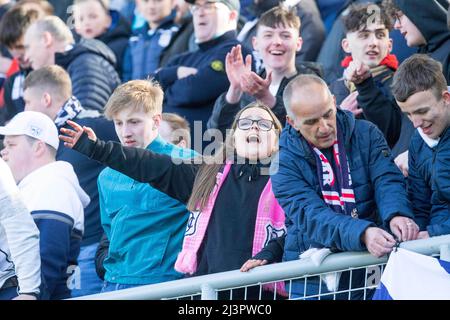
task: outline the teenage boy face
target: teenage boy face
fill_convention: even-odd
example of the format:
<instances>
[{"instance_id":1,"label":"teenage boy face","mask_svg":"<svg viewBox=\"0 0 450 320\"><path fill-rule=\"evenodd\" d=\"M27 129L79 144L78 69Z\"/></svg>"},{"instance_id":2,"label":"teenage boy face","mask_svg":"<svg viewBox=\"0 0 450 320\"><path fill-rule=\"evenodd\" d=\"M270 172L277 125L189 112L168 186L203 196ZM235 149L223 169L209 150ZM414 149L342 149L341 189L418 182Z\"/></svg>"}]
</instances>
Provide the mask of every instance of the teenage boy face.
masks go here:
<instances>
[{"instance_id":1,"label":"teenage boy face","mask_svg":"<svg viewBox=\"0 0 450 320\"><path fill-rule=\"evenodd\" d=\"M397 102L401 109L409 118L412 121L415 128L421 128L424 134L433 139L437 139L450 124L450 92L447 91L443 93L440 99L437 100L432 90L424 91L418 92L410 96L406 101L402 102L397 101Z\"/></svg>"},{"instance_id":2,"label":"teenage boy face","mask_svg":"<svg viewBox=\"0 0 450 320\"><path fill-rule=\"evenodd\" d=\"M131 108L125 108L114 115L113 120L115 127L116 133L122 145L132 147L146 148L158 135L158 129L161 119L161 115L152 115L140 110L141 111L136 111Z\"/></svg>"},{"instance_id":3,"label":"teenage boy face","mask_svg":"<svg viewBox=\"0 0 450 320\"><path fill-rule=\"evenodd\" d=\"M77 4L74 8L74 18L75 28L76 32L84 38L90 39L95 38L99 36L105 32L109 27L111 23L111 18L109 15L97 0L92 0Z\"/></svg>"},{"instance_id":4,"label":"teenage boy face","mask_svg":"<svg viewBox=\"0 0 450 320\"><path fill-rule=\"evenodd\" d=\"M253 38L253 45L256 51L258 51L266 67L273 70L279 70L281 71L292 66L295 66L295 58L296 54L301 48L302 44L302 40L299 36L299 30L291 27L284 27L280 25L274 28L268 26L260 25L255 38Z\"/></svg>"},{"instance_id":5,"label":"teenage boy face","mask_svg":"<svg viewBox=\"0 0 450 320\"><path fill-rule=\"evenodd\" d=\"M174 4L172 0L136 0L137 9L142 16L150 23L159 25L162 20L166 17L170 15Z\"/></svg>"},{"instance_id":6,"label":"teenage boy face","mask_svg":"<svg viewBox=\"0 0 450 320\"><path fill-rule=\"evenodd\" d=\"M351 54L354 60L362 62L370 67L377 67L383 59L392 51L392 39L389 38L389 30L382 24L369 24L363 29L356 31L347 33L346 37L342 41L342 46L345 52Z\"/></svg>"}]
</instances>

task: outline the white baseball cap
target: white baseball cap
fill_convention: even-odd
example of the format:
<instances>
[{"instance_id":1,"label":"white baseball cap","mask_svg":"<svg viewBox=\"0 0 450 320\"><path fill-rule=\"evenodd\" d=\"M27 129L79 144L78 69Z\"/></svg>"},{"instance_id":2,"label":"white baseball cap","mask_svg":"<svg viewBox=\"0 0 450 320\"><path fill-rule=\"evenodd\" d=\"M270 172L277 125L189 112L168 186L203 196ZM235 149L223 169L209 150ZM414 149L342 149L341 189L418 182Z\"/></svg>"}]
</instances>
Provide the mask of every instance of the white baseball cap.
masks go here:
<instances>
[{"instance_id":1,"label":"white baseball cap","mask_svg":"<svg viewBox=\"0 0 450 320\"><path fill-rule=\"evenodd\" d=\"M42 113L33 111L24 111L14 116L10 122L5 126L0 126L0 135L26 135L28 136L44 142L57 150L59 145L58 132L57 128L53 121L46 115Z\"/></svg>"}]
</instances>

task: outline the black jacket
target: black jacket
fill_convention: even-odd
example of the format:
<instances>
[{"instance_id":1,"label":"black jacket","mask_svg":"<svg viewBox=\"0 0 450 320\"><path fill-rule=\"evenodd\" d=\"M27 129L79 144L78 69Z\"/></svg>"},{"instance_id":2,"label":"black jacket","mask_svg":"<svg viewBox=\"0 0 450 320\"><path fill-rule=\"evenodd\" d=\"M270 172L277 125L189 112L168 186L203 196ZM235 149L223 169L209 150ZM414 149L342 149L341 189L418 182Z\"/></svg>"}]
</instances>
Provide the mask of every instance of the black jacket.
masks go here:
<instances>
[{"instance_id":1,"label":"black jacket","mask_svg":"<svg viewBox=\"0 0 450 320\"><path fill-rule=\"evenodd\" d=\"M421 0L394 0L395 4L414 24L418 28L425 38L427 42L426 45L419 47L419 53L425 53L434 59L442 63L443 67L443 72L446 78L448 84L450 84L450 32L447 27L446 10L437 0L429 0L425 1Z\"/></svg>"},{"instance_id":2,"label":"black jacket","mask_svg":"<svg viewBox=\"0 0 450 320\"><path fill-rule=\"evenodd\" d=\"M414 128L411 122L402 112L391 93L392 76L394 72L392 69L388 69L375 77L371 77L356 86L358 93L357 101L360 108L363 109L363 118L375 124L380 129L393 152L394 157L407 150L409 146L411 137L414 131ZM341 78L330 85L330 90L336 98L337 105L340 105L350 92L346 86L344 79Z\"/></svg>"},{"instance_id":3,"label":"black jacket","mask_svg":"<svg viewBox=\"0 0 450 320\"><path fill-rule=\"evenodd\" d=\"M105 233L104 233L100 241L95 254L95 264L96 272L100 279L104 280L104 278L106 271L104 267L104 261L108 256L110 242L107 237Z\"/></svg>"},{"instance_id":4,"label":"black jacket","mask_svg":"<svg viewBox=\"0 0 450 320\"><path fill-rule=\"evenodd\" d=\"M0 115L0 122L3 126L6 120L7 122L14 117L18 113L24 111L25 103L23 99L23 87L26 76L33 70L29 69L25 70L21 70L6 79L4 86L4 106L1 110Z\"/></svg>"},{"instance_id":5,"label":"black jacket","mask_svg":"<svg viewBox=\"0 0 450 320\"><path fill-rule=\"evenodd\" d=\"M115 55L116 59L116 70L121 78L124 54L128 44L128 41L131 35L131 28L127 20L121 16L119 12L112 10L111 9L110 14L112 19L112 23L109 29L104 33L95 39L102 41L111 49Z\"/></svg>"},{"instance_id":6,"label":"black jacket","mask_svg":"<svg viewBox=\"0 0 450 320\"><path fill-rule=\"evenodd\" d=\"M56 64L64 68L69 74L72 81L73 95L77 97L85 109L92 109L102 111L106 103L113 91L120 83L119 77L115 69L116 61L114 54L105 44L100 41L91 39L81 39L78 43L74 44L72 49L62 53L56 53L55 58Z\"/></svg>"}]
</instances>

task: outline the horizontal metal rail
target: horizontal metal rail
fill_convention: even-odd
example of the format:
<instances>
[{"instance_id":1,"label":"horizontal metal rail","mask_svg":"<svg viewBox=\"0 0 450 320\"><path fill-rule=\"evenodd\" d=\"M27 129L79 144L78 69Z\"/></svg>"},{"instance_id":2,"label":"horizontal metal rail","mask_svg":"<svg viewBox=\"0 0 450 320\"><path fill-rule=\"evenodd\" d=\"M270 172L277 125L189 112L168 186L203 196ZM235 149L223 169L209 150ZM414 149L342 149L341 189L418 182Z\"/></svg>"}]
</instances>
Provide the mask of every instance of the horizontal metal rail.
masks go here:
<instances>
[{"instance_id":1,"label":"horizontal metal rail","mask_svg":"<svg viewBox=\"0 0 450 320\"><path fill-rule=\"evenodd\" d=\"M285 279L332 272L347 269L353 269L382 264L387 262L388 257L377 258L366 252L343 252L329 255L318 267L309 259L305 259L279 263L258 267L248 272L242 272L238 270L177 280L116 291L75 298L79 300L147 300L170 299L175 297L199 295L206 289L220 290L235 287L247 286L277 281ZM427 239L411 241L403 243L399 247L425 255L442 254L441 259L450 261L450 235L446 235Z\"/></svg>"}]
</instances>

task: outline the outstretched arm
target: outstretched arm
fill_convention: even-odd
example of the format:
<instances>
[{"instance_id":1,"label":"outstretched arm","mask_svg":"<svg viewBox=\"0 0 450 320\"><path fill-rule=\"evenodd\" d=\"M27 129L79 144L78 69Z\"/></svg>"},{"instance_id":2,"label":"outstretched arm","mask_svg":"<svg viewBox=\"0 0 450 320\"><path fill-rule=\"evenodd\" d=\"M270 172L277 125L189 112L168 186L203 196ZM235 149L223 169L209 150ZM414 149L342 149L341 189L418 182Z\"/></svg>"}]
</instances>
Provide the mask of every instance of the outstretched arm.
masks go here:
<instances>
[{"instance_id":1,"label":"outstretched arm","mask_svg":"<svg viewBox=\"0 0 450 320\"><path fill-rule=\"evenodd\" d=\"M188 202L198 168L198 165L191 163L184 163L181 159L167 155L155 153L147 149L129 147L125 147L116 142L105 142L97 139L94 132L90 128L81 126L69 120L68 123L73 129L61 129L60 139L64 142L66 147L72 148L77 151L89 157L142 183L149 183L153 187L170 196L184 203Z\"/></svg>"}]
</instances>

